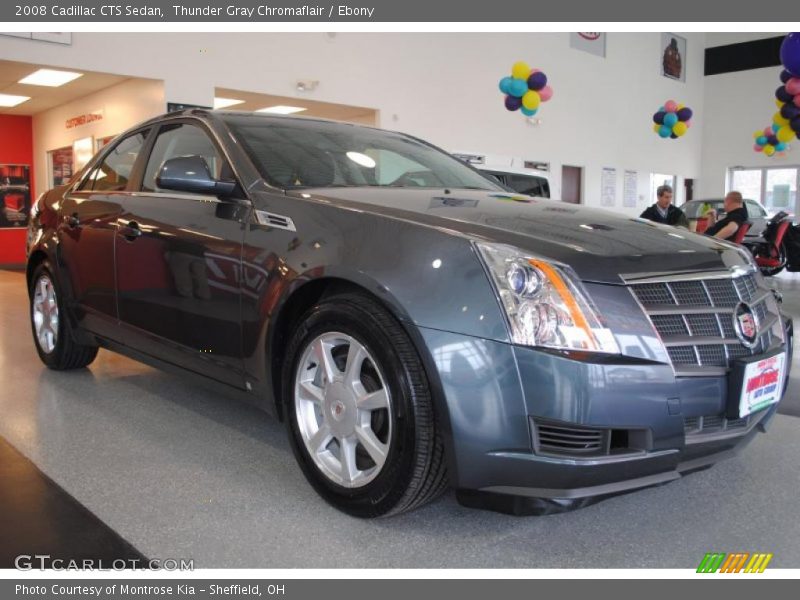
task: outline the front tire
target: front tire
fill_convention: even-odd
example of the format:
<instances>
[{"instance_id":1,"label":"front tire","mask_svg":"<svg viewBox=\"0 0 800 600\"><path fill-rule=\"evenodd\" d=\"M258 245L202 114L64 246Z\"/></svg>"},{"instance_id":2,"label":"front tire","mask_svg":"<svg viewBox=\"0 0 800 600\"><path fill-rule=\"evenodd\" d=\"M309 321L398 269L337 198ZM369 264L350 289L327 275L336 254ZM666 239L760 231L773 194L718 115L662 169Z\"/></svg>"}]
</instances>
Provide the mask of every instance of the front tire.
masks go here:
<instances>
[{"instance_id":1,"label":"front tire","mask_svg":"<svg viewBox=\"0 0 800 600\"><path fill-rule=\"evenodd\" d=\"M48 368L56 370L69 370L83 368L92 363L98 352L98 347L79 344L73 339L64 311L63 294L49 262L45 261L34 270L29 292L30 302L30 317L34 342L40 359Z\"/></svg>"},{"instance_id":2,"label":"front tire","mask_svg":"<svg viewBox=\"0 0 800 600\"><path fill-rule=\"evenodd\" d=\"M435 421L429 384L416 349L397 320L380 305L366 295L349 293L325 298L305 314L292 334L282 377L288 432L296 458L309 482L324 499L337 508L354 516L366 518L394 515L417 507L434 499L446 489L447 481L443 447Z\"/></svg>"}]
</instances>

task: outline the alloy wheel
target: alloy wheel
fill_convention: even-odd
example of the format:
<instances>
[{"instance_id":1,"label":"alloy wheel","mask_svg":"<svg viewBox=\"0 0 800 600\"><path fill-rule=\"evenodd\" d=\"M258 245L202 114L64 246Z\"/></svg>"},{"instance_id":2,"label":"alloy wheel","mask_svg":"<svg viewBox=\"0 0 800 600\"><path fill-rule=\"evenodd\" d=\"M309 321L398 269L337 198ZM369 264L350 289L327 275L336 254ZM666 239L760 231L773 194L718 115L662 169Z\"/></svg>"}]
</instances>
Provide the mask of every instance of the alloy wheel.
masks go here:
<instances>
[{"instance_id":1,"label":"alloy wheel","mask_svg":"<svg viewBox=\"0 0 800 600\"><path fill-rule=\"evenodd\" d=\"M37 279L34 290L32 317L37 340L40 347L45 353L49 354L53 352L58 341L59 321L59 314L57 298L53 282L47 274L43 274Z\"/></svg>"}]
</instances>

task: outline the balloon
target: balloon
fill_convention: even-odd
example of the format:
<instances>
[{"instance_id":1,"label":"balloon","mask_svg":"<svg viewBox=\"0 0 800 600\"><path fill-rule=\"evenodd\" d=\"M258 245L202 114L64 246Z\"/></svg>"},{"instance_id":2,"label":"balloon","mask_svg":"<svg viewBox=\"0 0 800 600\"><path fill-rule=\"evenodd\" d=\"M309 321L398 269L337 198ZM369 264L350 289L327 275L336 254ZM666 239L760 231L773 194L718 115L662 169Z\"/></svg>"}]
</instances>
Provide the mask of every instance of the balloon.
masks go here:
<instances>
[{"instance_id":1,"label":"balloon","mask_svg":"<svg viewBox=\"0 0 800 600\"><path fill-rule=\"evenodd\" d=\"M763 150L764 154L768 156L772 156L775 152L775 147L772 145L766 145Z\"/></svg>"},{"instance_id":2,"label":"balloon","mask_svg":"<svg viewBox=\"0 0 800 600\"><path fill-rule=\"evenodd\" d=\"M693 113L691 109L687 107L683 107L678 110L677 114L680 121L687 121L691 119L693 115Z\"/></svg>"},{"instance_id":3,"label":"balloon","mask_svg":"<svg viewBox=\"0 0 800 600\"><path fill-rule=\"evenodd\" d=\"M779 109L787 103L776 98L774 102Z\"/></svg>"},{"instance_id":4,"label":"balloon","mask_svg":"<svg viewBox=\"0 0 800 600\"><path fill-rule=\"evenodd\" d=\"M671 135L670 133L670 138L672 139L676 139L678 136L676 134L672 133Z\"/></svg>"},{"instance_id":5,"label":"balloon","mask_svg":"<svg viewBox=\"0 0 800 600\"><path fill-rule=\"evenodd\" d=\"M800 94L796 96L795 96L793 100L793 103L798 107L800 107Z\"/></svg>"},{"instance_id":6,"label":"balloon","mask_svg":"<svg viewBox=\"0 0 800 600\"><path fill-rule=\"evenodd\" d=\"M785 84L788 80L792 78L792 74L788 71L784 69L781 73L780 76L780 80Z\"/></svg>"},{"instance_id":7,"label":"balloon","mask_svg":"<svg viewBox=\"0 0 800 600\"><path fill-rule=\"evenodd\" d=\"M790 122L790 126L796 134L800 132L800 117L796 117Z\"/></svg>"},{"instance_id":8,"label":"balloon","mask_svg":"<svg viewBox=\"0 0 800 600\"><path fill-rule=\"evenodd\" d=\"M772 126L767 126L763 131L764 135L767 136L771 136L774 132Z\"/></svg>"},{"instance_id":9,"label":"balloon","mask_svg":"<svg viewBox=\"0 0 800 600\"><path fill-rule=\"evenodd\" d=\"M779 141L776 136L773 135L768 137L768 144L766 145L776 145Z\"/></svg>"},{"instance_id":10,"label":"balloon","mask_svg":"<svg viewBox=\"0 0 800 600\"><path fill-rule=\"evenodd\" d=\"M505 106L507 110L512 111L516 111L521 107L522 103L521 99L518 97L510 95L507 95L505 99Z\"/></svg>"},{"instance_id":11,"label":"balloon","mask_svg":"<svg viewBox=\"0 0 800 600\"><path fill-rule=\"evenodd\" d=\"M781 126L788 124L789 120L782 116L781 112L776 112L773 116L773 124L777 124Z\"/></svg>"},{"instance_id":12,"label":"balloon","mask_svg":"<svg viewBox=\"0 0 800 600\"><path fill-rule=\"evenodd\" d=\"M500 91L504 94L510 94L511 88L511 84L514 78L506 76L501 79L499 83L499 87Z\"/></svg>"},{"instance_id":13,"label":"balloon","mask_svg":"<svg viewBox=\"0 0 800 600\"><path fill-rule=\"evenodd\" d=\"M654 132L658 134L660 133L660 130L662 125L658 123L654 123L653 128Z\"/></svg>"},{"instance_id":14,"label":"balloon","mask_svg":"<svg viewBox=\"0 0 800 600\"><path fill-rule=\"evenodd\" d=\"M523 105L520 109L520 110L525 116L530 117L534 116L538 111L538 109L528 109L524 106Z\"/></svg>"},{"instance_id":15,"label":"balloon","mask_svg":"<svg viewBox=\"0 0 800 600\"><path fill-rule=\"evenodd\" d=\"M670 100L665 103L664 108L665 112L676 112L677 108L677 104L674 100Z\"/></svg>"},{"instance_id":16,"label":"balloon","mask_svg":"<svg viewBox=\"0 0 800 600\"><path fill-rule=\"evenodd\" d=\"M784 142L779 142L779 143L775 145L775 148L776 152L781 152L785 150L786 148L786 143Z\"/></svg>"},{"instance_id":17,"label":"balloon","mask_svg":"<svg viewBox=\"0 0 800 600\"><path fill-rule=\"evenodd\" d=\"M779 142L786 142L790 141L795 137L795 133L789 125L785 125L777 132L776 137Z\"/></svg>"},{"instance_id":18,"label":"balloon","mask_svg":"<svg viewBox=\"0 0 800 600\"><path fill-rule=\"evenodd\" d=\"M531 68L526 62L520 61L515 63L512 67L512 76L516 79L527 80L531 70Z\"/></svg>"},{"instance_id":19,"label":"balloon","mask_svg":"<svg viewBox=\"0 0 800 600\"><path fill-rule=\"evenodd\" d=\"M676 112L678 112L682 109L685 108L685 104L680 103L682 104L677 104L676 108Z\"/></svg>"},{"instance_id":20,"label":"balloon","mask_svg":"<svg viewBox=\"0 0 800 600\"><path fill-rule=\"evenodd\" d=\"M523 79L513 78L510 85L509 91L510 95L520 98L528 91L527 82Z\"/></svg>"},{"instance_id":21,"label":"balloon","mask_svg":"<svg viewBox=\"0 0 800 600\"><path fill-rule=\"evenodd\" d=\"M788 34L781 44L780 53L780 58L783 65L786 70L796 77L800 77L800 33L793 32Z\"/></svg>"},{"instance_id":22,"label":"balloon","mask_svg":"<svg viewBox=\"0 0 800 600\"><path fill-rule=\"evenodd\" d=\"M691 127L692 123L691 119L684 122L686 123L687 128Z\"/></svg>"},{"instance_id":23,"label":"balloon","mask_svg":"<svg viewBox=\"0 0 800 600\"><path fill-rule=\"evenodd\" d=\"M753 148L755 152L762 152L763 149L762 146L758 145L759 144L754 144Z\"/></svg>"},{"instance_id":24,"label":"balloon","mask_svg":"<svg viewBox=\"0 0 800 600\"><path fill-rule=\"evenodd\" d=\"M756 139L756 144L760 145L758 146L763 146L767 144L769 139L765 136L761 135Z\"/></svg>"},{"instance_id":25,"label":"balloon","mask_svg":"<svg viewBox=\"0 0 800 600\"><path fill-rule=\"evenodd\" d=\"M530 110L537 109L540 103L540 97L537 91L527 91L522 97L522 106Z\"/></svg>"},{"instance_id":26,"label":"balloon","mask_svg":"<svg viewBox=\"0 0 800 600\"><path fill-rule=\"evenodd\" d=\"M553 91L550 85L545 85L539 92L540 97L542 102L546 102L550 100L553 94Z\"/></svg>"},{"instance_id":27,"label":"balloon","mask_svg":"<svg viewBox=\"0 0 800 600\"><path fill-rule=\"evenodd\" d=\"M672 131L676 136L681 137L687 132L688 128L685 122L678 121L673 127Z\"/></svg>"},{"instance_id":28,"label":"balloon","mask_svg":"<svg viewBox=\"0 0 800 600\"><path fill-rule=\"evenodd\" d=\"M653 119L654 123L659 124L659 125L664 123L664 118L666 114L664 111L660 111L658 112L657 112L653 115Z\"/></svg>"},{"instance_id":29,"label":"balloon","mask_svg":"<svg viewBox=\"0 0 800 600\"><path fill-rule=\"evenodd\" d=\"M779 111L783 117L789 120L793 119L800 114L800 109L792 103L792 104L786 103Z\"/></svg>"},{"instance_id":30,"label":"balloon","mask_svg":"<svg viewBox=\"0 0 800 600\"><path fill-rule=\"evenodd\" d=\"M663 124L671 128L678 122L678 117L676 113L672 112L667 112L663 120Z\"/></svg>"},{"instance_id":31,"label":"balloon","mask_svg":"<svg viewBox=\"0 0 800 600\"><path fill-rule=\"evenodd\" d=\"M666 125L661 125L658 132L659 136L663 138L667 138L671 136L672 132L672 129Z\"/></svg>"},{"instance_id":32,"label":"balloon","mask_svg":"<svg viewBox=\"0 0 800 600\"><path fill-rule=\"evenodd\" d=\"M785 87L786 91L793 96L800 94L800 78L795 77L786 82Z\"/></svg>"},{"instance_id":33,"label":"balloon","mask_svg":"<svg viewBox=\"0 0 800 600\"><path fill-rule=\"evenodd\" d=\"M775 94L776 99L785 102L789 102L793 100L794 95L789 93L784 85L782 85L776 89Z\"/></svg>"},{"instance_id":34,"label":"balloon","mask_svg":"<svg viewBox=\"0 0 800 600\"><path fill-rule=\"evenodd\" d=\"M537 91L543 88L547 83L547 77L543 72L539 71L532 74L527 78L527 84L530 89Z\"/></svg>"},{"instance_id":35,"label":"balloon","mask_svg":"<svg viewBox=\"0 0 800 600\"><path fill-rule=\"evenodd\" d=\"M754 131L753 138L757 140L758 138L763 136L763 131L760 130L755 132Z\"/></svg>"}]
</instances>

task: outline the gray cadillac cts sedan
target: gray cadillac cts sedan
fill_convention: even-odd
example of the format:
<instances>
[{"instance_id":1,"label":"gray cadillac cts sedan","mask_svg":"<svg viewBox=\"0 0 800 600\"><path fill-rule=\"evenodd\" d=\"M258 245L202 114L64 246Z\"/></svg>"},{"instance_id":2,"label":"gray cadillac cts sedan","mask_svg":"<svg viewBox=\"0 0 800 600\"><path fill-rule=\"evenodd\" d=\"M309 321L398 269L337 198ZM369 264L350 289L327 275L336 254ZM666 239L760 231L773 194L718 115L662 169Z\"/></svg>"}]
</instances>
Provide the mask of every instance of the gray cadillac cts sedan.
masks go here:
<instances>
[{"instance_id":1,"label":"gray cadillac cts sedan","mask_svg":"<svg viewBox=\"0 0 800 600\"><path fill-rule=\"evenodd\" d=\"M33 339L42 361L54 370L87 367L101 346L160 367L194 373L204 384L235 391L285 421L295 455L310 484L330 503L352 515L374 518L418 507L452 486L463 504L516 513L546 513L581 506L597 498L670 481L732 454L766 426L776 411L791 365L792 326L745 251L725 242L605 212L509 193L471 168L415 137L348 124L230 112L188 111L155 118L128 131L100 152L69 184L47 192L35 203L28 233L28 269Z\"/></svg>"}]
</instances>

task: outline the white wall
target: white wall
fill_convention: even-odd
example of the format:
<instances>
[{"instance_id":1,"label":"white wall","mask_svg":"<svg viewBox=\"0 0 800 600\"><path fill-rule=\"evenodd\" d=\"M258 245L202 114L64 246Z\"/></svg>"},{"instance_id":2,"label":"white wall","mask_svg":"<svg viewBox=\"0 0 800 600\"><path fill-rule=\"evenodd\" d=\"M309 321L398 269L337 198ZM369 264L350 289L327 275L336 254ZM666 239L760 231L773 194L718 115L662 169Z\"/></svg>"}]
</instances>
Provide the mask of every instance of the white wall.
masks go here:
<instances>
[{"instance_id":1,"label":"white wall","mask_svg":"<svg viewBox=\"0 0 800 600\"><path fill-rule=\"evenodd\" d=\"M618 168L617 210L622 205L622 172L627 168L639 171L639 206L626 212L638 212L653 199L647 198L650 172L672 173L687 177L699 177L702 138L699 126L678 140L662 140L652 132L651 114L670 97L695 109L698 124L703 122L703 64L704 34L683 34L688 41L686 84L659 76L660 33L608 34L606 60L569 48L568 33L476 34L329 34L74 33L71 47L0 37L0 58L164 80L165 101L210 104L215 86L289 96L295 95L294 82L299 79L318 79L321 85L307 98L378 108L382 126L415 134L449 150L476 150L551 162L554 196L559 196L561 163L584 167L584 202L599 206L601 167ZM538 112L543 124L533 128L520 114L505 111L497 83L519 59L547 72L556 95ZM137 112L153 111L149 104Z\"/></svg>"},{"instance_id":2,"label":"white wall","mask_svg":"<svg viewBox=\"0 0 800 600\"><path fill-rule=\"evenodd\" d=\"M34 153L36 185L36 189L45 191L49 187L47 167L47 151L71 145L74 140L91 136L95 139L118 134L135 124L160 113L165 110L164 87L162 82L152 80L130 79L80 99L37 114L33 118ZM65 124L68 119L99 110L103 110L103 119L68 129Z\"/></svg>"}]
</instances>

